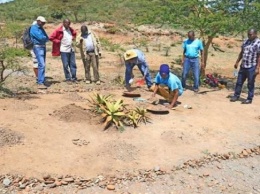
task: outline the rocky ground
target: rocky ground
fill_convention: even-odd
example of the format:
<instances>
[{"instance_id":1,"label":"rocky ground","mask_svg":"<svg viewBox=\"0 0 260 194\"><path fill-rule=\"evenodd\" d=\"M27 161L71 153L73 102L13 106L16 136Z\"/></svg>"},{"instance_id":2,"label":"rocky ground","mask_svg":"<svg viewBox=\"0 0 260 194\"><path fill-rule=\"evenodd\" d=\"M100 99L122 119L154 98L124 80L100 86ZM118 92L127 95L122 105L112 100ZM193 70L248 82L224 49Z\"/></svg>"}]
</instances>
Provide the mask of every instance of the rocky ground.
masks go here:
<instances>
[{"instance_id":1,"label":"rocky ground","mask_svg":"<svg viewBox=\"0 0 260 194\"><path fill-rule=\"evenodd\" d=\"M200 159L189 160L180 165L174 167L168 171L157 166L152 169L147 169L119 172L111 176L106 176L100 175L94 178L89 178L66 176L58 176L44 175L41 179L33 178L28 178L18 175L4 175L0 176L0 180L2 183L0 187L0 192L5 194L18 193L105 193L109 193L113 191L117 193L145 193L149 194L164 193L218 193L255 194L260 193L260 188L259 184L260 180L260 168L259 164L260 158L260 146L245 150L238 154L232 153L222 154L208 154Z\"/></svg>"}]
</instances>

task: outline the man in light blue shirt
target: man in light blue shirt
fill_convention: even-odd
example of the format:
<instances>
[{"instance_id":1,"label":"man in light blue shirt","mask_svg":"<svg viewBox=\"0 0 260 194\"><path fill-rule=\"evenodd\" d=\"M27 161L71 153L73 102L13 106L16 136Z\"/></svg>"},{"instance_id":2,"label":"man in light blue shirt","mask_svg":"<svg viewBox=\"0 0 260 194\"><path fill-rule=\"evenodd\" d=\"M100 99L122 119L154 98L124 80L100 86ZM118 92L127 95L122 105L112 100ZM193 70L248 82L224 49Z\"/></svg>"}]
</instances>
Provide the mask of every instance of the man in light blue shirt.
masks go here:
<instances>
[{"instance_id":1,"label":"man in light blue shirt","mask_svg":"<svg viewBox=\"0 0 260 194\"><path fill-rule=\"evenodd\" d=\"M44 89L48 88L44 85L45 78L45 74L46 48L46 43L49 39L48 36L43 28L46 22L45 18L41 16L40 16L36 19L37 23L37 24L31 26L30 32L30 36L33 42L33 51L35 55L38 62L38 80L37 78L38 88L40 89Z\"/></svg>"},{"instance_id":2,"label":"man in light blue shirt","mask_svg":"<svg viewBox=\"0 0 260 194\"><path fill-rule=\"evenodd\" d=\"M170 103L168 106L168 108L172 108L177 105L177 98L183 94L183 88L180 80L177 76L170 72L169 66L167 64L163 64L160 66L160 70L157 74L154 81L155 83L155 85L151 87L151 90L153 90L153 94L152 97L155 97L156 93L164 97ZM164 88L164 87L168 87L168 90Z\"/></svg>"},{"instance_id":3,"label":"man in light blue shirt","mask_svg":"<svg viewBox=\"0 0 260 194\"><path fill-rule=\"evenodd\" d=\"M204 68L204 60L203 45L201 40L197 39L195 39L195 35L194 31L189 31L188 34L188 39L183 42L183 49L184 49L183 53L182 64L183 68L182 79L182 85L185 90L186 86L186 80L191 67L192 71L193 70L194 83L193 88L194 92L198 92L199 90L199 85L200 69L199 56L201 53L201 68Z\"/></svg>"}]
</instances>

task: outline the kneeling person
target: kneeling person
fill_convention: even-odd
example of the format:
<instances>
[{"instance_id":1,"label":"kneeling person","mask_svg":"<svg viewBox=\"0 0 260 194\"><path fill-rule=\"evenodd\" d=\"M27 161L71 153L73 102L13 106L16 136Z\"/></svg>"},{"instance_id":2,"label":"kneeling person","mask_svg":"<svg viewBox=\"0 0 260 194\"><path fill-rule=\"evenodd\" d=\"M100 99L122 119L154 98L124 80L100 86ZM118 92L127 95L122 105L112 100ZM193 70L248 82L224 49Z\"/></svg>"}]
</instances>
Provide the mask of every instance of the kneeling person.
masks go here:
<instances>
[{"instance_id":1,"label":"kneeling person","mask_svg":"<svg viewBox=\"0 0 260 194\"><path fill-rule=\"evenodd\" d=\"M172 108L177 105L176 104L178 97L182 95L183 91L183 88L180 79L175 75L171 73L168 65L167 64L163 64L160 66L160 70L157 74L154 81L155 82L155 86L154 84L151 89L153 90L153 98L156 94L156 93L164 97L170 103L171 104L166 107L171 108ZM168 87L168 92L164 87L164 86Z\"/></svg>"}]
</instances>

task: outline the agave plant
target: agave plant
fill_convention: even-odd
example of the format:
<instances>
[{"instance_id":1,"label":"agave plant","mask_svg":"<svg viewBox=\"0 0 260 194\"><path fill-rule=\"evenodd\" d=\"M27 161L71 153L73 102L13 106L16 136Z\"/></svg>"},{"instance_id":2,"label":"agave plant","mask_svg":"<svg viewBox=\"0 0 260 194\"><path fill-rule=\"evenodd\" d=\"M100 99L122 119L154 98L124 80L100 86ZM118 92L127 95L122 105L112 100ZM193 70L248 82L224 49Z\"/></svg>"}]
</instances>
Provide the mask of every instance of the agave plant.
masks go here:
<instances>
[{"instance_id":1,"label":"agave plant","mask_svg":"<svg viewBox=\"0 0 260 194\"><path fill-rule=\"evenodd\" d=\"M149 123L150 117L147 116L147 110L144 108L140 108L142 107L138 108L140 107L136 107L134 111L137 113L138 116L139 114L138 123L141 122L145 123L145 125L148 121Z\"/></svg>"},{"instance_id":2,"label":"agave plant","mask_svg":"<svg viewBox=\"0 0 260 194\"><path fill-rule=\"evenodd\" d=\"M147 110L143 108L136 107L135 109L130 111L127 115L127 119L130 123L130 125L134 125L132 126L137 127L140 122L144 122L146 124L150 119L147 115Z\"/></svg>"},{"instance_id":3,"label":"agave plant","mask_svg":"<svg viewBox=\"0 0 260 194\"><path fill-rule=\"evenodd\" d=\"M133 125L135 127L139 126L138 125L138 121L140 117L140 116L135 110L131 110L127 115L127 121L129 121L129 125Z\"/></svg>"},{"instance_id":4,"label":"agave plant","mask_svg":"<svg viewBox=\"0 0 260 194\"><path fill-rule=\"evenodd\" d=\"M112 96L113 95L108 94L110 95L103 95L96 93L94 93L92 97L91 96L89 100L88 98L88 103L89 101L91 105L90 106L92 111L98 114L101 114L102 112L101 107L107 104L105 103L109 101L110 101Z\"/></svg>"},{"instance_id":5,"label":"agave plant","mask_svg":"<svg viewBox=\"0 0 260 194\"><path fill-rule=\"evenodd\" d=\"M103 113L102 112L102 116L104 121L104 130L108 128L111 124L116 124L114 125L118 128L123 126L123 122L122 122L125 116L124 109L124 107L123 100L120 99L115 102L113 102L105 101L105 105L104 105L100 107Z\"/></svg>"}]
</instances>

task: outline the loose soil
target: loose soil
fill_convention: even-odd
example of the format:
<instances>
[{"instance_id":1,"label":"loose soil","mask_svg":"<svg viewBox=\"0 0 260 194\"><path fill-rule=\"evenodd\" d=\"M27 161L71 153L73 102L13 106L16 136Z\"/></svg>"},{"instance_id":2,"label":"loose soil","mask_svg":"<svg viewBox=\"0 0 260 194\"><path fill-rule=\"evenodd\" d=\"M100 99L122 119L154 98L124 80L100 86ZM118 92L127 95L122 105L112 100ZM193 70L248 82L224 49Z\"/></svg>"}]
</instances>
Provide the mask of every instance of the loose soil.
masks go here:
<instances>
[{"instance_id":1,"label":"loose soil","mask_svg":"<svg viewBox=\"0 0 260 194\"><path fill-rule=\"evenodd\" d=\"M50 43L48 46L46 76L49 87L45 92L38 91L32 71L25 75L13 76L3 86L11 90L12 98L0 99L0 167L2 175L10 175L19 174L26 177L36 177L41 178L48 173L55 177L68 175L90 179L99 175L107 176L119 174L126 171L153 169L158 166L170 172L174 166L178 166L191 159L197 159L212 153L218 153L222 154L232 152L237 153L244 149L260 146L260 112L259 108L260 100L259 95L255 96L253 103L249 105L242 105L240 101L246 98L246 86L239 102L230 103L228 96L232 95L235 80L232 76L233 66L239 51L241 42L233 38L228 40L232 48L226 47L227 40L220 38L215 41L225 49L226 53L219 53L212 50L208 65L207 73L217 73L228 80L228 87L223 89L203 87L197 94L187 89L179 99L180 103L176 108L163 115L148 113L151 118L151 123L143 124L136 128L126 127L122 133L112 126L105 132L99 118L94 116L89 110L89 103L87 99L95 92L114 95L115 100L120 98L131 107L146 107L151 105L146 102L135 101L131 98L122 96L124 90L123 86L114 81L119 76L124 76L124 70L117 53L104 49L100 61L101 85L85 85L83 66L77 52L78 77L79 82L71 84L65 83L60 59L50 56ZM217 168L217 163L212 163L202 169L190 169L166 175L152 183L134 183L130 182L119 184L115 183L117 192L144 193L219 193L223 192L232 193L257 192L259 188L256 183L260 176L258 155L250 158L224 162L221 169ZM150 51L145 52L153 77L162 63L172 64L172 69L178 76L181 70L180 64L173 63L182 52L180 43L175 47L171 47L170 56L165 56L163 50L159 51L152 41L149 45ZM128 39L124 39L124 34L110 35L97 26L92 26L100 37L108 38L115 43L120 43L125 49L132 47L129 42L135 33L128 33ZM54 189L44 188L45 193L72 193L77 191L74 187L69 186ZM159 41L165 46L179 39L175 36L160 36ZM237 176L237 181L233 173L238 170L252 181L248 189L246 184L238 185L243 180L243 176ZM147 100L152 94L143 86L134 90ZM105 193L109 191L94 186L89 188L85 193ZM256 95L260 91L259 75L256 81ZM210 175L200 179L203 170L208 171ZM48 24L46 32L50 32L56 27ZM139 71L135 68L134 73L137 79L141 76ZM28 60L24 65L31 68L32 63ZM79 31L79 24L75 24L75 28ZM158 109L162 109L163 105L158 104ZM215 191L209 184L213 182ZM250 171L251 166L254 166L254 171ZM184 108L191 105L192 109ZM153 40L157 37L149 37ZM16 189L15 193L19 193Z\"/></svg>"}]
</instances>

